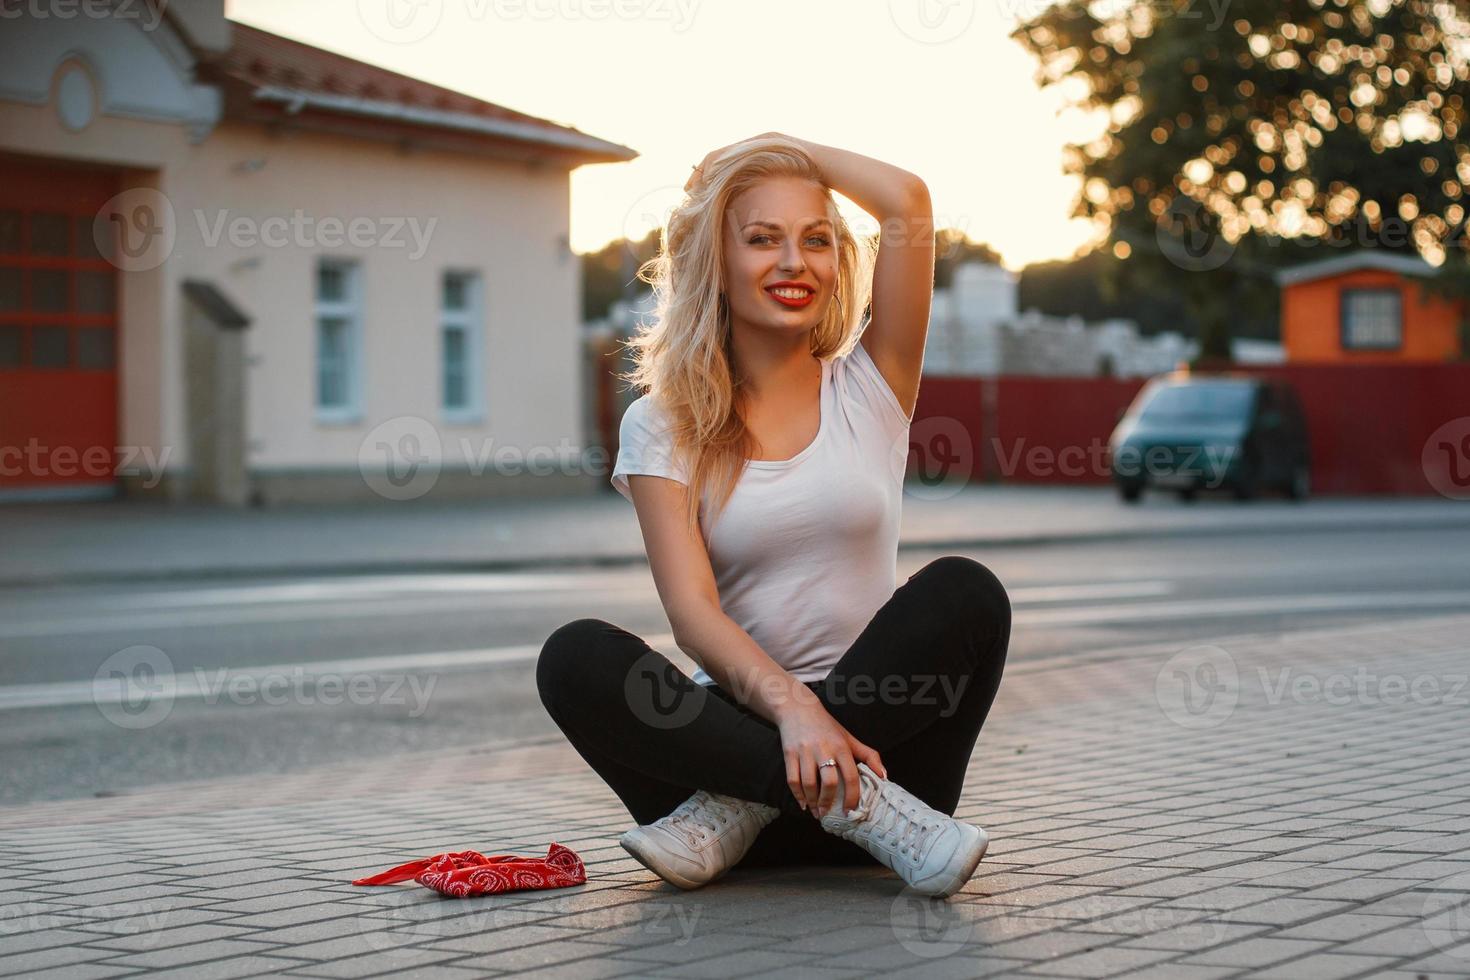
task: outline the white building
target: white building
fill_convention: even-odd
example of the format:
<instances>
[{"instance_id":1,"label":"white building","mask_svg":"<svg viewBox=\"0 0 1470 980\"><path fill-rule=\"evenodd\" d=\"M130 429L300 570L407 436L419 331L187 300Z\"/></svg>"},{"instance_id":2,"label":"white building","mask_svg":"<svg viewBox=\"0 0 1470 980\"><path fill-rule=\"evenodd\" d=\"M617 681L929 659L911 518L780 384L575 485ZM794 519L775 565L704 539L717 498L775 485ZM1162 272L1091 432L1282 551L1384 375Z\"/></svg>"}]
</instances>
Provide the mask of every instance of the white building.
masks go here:
<instances>
[{"instance_id":1,"label":"white building","mask_svg":"<svg viewBox=\"0 0 1470 980\"><path fill-rule=\"evenodd\" d=\"M431 492L414 474L434 471L433 495L586 492L602 481L585 467L545 467L535 476L515 459L577 458L583 449L578 260L568 245L569 173L581 165L632 160L634 151L591 135L225 19L222 0L176 0L166 4L78 5L64 18L56 5L22 4L0 22L0 500L143 494L218 500L405 499Z\"/></svg>"},{"instance_id":2,"label":"white building","mask_svg":"<svg viewBox=\"0 0 1470 980\"><path fill-rule=\"evenodd\" d=\"M1095 376L1141 377L1169 371L1197 354L1198 344L1171 330L1143 337L1134 321L1114 318L1088 325L1079 317L1054 317L1032 310L1017 312L1017 276L994 263L969 262L957 267L951 288L935 290L925 356L925 375L992 377L1002 375ZM1236 359L1253 363L1277 363L1282 359L1279 344L1256 341L1236 341Z\"/></svg>"}]
</instances>

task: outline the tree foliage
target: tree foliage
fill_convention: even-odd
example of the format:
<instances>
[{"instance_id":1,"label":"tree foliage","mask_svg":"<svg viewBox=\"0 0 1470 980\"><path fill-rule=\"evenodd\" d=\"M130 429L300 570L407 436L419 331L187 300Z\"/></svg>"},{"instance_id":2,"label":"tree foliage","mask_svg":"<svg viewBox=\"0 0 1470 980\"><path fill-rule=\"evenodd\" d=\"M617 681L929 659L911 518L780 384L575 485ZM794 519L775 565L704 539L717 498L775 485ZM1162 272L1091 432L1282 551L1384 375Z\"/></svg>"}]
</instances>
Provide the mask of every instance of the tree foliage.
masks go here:
<instances>
[{"instance_id":1,"label":"tree foliage","mask_svg":"<svg viewBox=\"0 0 1470 980\"><path fill-rule=\"evenodd\" d=\"M612 302L643 291L647 287L636 279L636 271L640 264L655 256L659 246L659 231L653 230L637 241L620 238L610 242L597 251L581 254L579 258L582 272L582 319L594 319L607 316Z\"/></svg>"},{"instance_id":2,"label":"tree foliage","mask_svg":"<svg viewBox=\"0 0 1470 980\"><path fill-rule=\"evenodd\" d=\"M1001 254L988 244L972 241L961 229L941 228L935 231L935 288L947 288L951 285L955 269L966 262L977 261L995 264L1001 264Z\"/></svg>"},{"instance_id":3,"label":"tree foliage","mask_svg":"<svg viewBox=\"0 0 1470 980\"><path fill-rule=\"evenodd\" d=\"M1469 182L1470 17L1465 3L1448 0L1062 0L1016 28L1012 36L1037 56L1037 82L1058 87L1068 107L1098 115L1100 136L1066 148L1065 171L1080 176L1083 189L1073 213L1096 221L1114 253L1129 258L1116 268L1131 287L1183 290L1205 329L1204 348L1219 354L1234 312L1270 302L1271 270L1354 248L1379 248L1419 255L1442 269L1432 288L1457 295L1470 295L1463 189Z\"/></svg>"}]
</instances>

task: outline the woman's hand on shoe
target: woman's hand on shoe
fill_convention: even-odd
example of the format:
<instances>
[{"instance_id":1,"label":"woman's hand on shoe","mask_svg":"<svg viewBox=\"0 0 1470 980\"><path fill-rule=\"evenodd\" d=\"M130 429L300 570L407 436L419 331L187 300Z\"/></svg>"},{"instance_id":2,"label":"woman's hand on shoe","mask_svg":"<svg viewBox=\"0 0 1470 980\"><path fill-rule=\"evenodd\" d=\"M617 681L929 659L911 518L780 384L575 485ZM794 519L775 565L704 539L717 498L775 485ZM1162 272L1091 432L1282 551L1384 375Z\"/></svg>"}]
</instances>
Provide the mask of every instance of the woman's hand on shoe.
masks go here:
<instances>
[{"instance_id":1,"label":"woman's hand on shoe","mask_svg":"<svg viewBox=\"0 0 1470 980\"><path fill-rule=\"evenodd\" d=\"M857 739L833 718L821 704L809 708L789 713L782 718L779 728L785 756L788 784L799 803L819 818L829 812L837 801L838 773L845 788L844 811L855 808L860 800L861 787L856 762L863 762L886 779L886 774L878 752ZM830 758L836 760L837 766L820 767L820 763Z\"/></svg>"}]
</instances>

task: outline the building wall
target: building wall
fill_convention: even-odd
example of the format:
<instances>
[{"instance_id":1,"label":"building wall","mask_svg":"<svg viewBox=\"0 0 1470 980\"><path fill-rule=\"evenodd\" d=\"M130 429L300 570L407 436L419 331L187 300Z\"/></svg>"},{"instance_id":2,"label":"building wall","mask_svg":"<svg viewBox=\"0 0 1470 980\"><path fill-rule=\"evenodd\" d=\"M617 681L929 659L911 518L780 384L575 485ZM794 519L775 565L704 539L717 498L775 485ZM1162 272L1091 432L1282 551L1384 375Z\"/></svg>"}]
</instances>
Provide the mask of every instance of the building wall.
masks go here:
<instances>
[{"instance_id":1,"label":"building wall","mask_svg":"<svg viewBox=\"0 0 1470 980\"><path fill-rule=\"evenodd\" d=\"M581 446L577 263L560 242L569 222L566 172L531 173L521 165L438 154L401 154L388 147L305 133L273 139L245 127L226 124L202 147L190 168L174 175L172 185L180 216L180 273L211 279L255 320L247 334L250 380L251 469L356 467L361 441L376 425L399 416L421 417L438 428L447 470L465 462L457 440L470 439L475 453L487 440L529 448L568 439ZM352 424L315 421L315 339L313 314L316 260L323 256L353 257L361 264L364 412ZM439 280L446 269L478 270L484 282L484 372L479 381L485 413L480 423L452 423L440 417ZM204 229L220 219L290 219L297 208L313 218L370 219L383 244L365 246L208 244ZM398 219L418 219L422 244L406 226L393 231ZM242 175L233 168L255 158L266 161L261 169Z\"/></svg>"},{"instance_id":2,"label":"building wall","mask_svg":"<svg viewBox=\"0 0 1470 980\"><path fill-rule=\"evenodd\" d=\"M1439 296L1421 296L1418 281L1388 270L1366 269L1283 287L1281 295L1281 334L1289 362L1353 363L1377 364L1417 361L1437 362L1453 359L1459 355L1459 314L1453 303ZM1341 290L1348 288L1395 286L1401 288L1403 319L1403 348L1398 351L1344 351L1341 346Z\"/></svg>"},{"instance_id":3,"label":"building wall","mask_svg":"<svg viewBox=\"0 0 1470 980\"><path fill-rule=\"evenodd\" d=\"M119 446L146 447L157 453L169 451L169 465L183 462L184 441L182 420L176 274L167 264L161 267L122 272L118 280L118 318ZM191 154L187 134L181 124L101 115L81 132L64 129L51 106L32 106L0 98L0 150L39 159L54 158L108 167L117 170L120 190L159 189L161 173L181 167Z\"/></svg>"},{"instance_id":4,"label":"building wall","mask_svg":"<svg viewBox=\"0 0 1470 980\"><path fill-rule=\"evenodd\" d=\"M1108 374L1119 376L1146 376L1173 369L1180 361L1192 357L1198 345L1171 330L1145 338L1134 321L1116 318L1088 324L1080 316L1055 317L1033 309L1017 312L1017 277L998 266L968 261L955 270L954 285L934 291L924 361L925 377L996 377L1006 375L1081 377Z\"/></svg>"},{"instance_id":5,"label":"building wall","mask_svg":"<svg viewBox=\"0 0 1470 980\"><path fill-rule=\"evenodd\" d=\"M184 279L210 279L253 321L246 335L248 464L253 473L357 475L359 448L376 425L405 415L423 419L438 431L446 472L465 466L464 442L472 460L505 445L568 456L582 451L578 266L564 239L570 222L567 170L433 152L405 152L393 146L308 133L270 132L229 122L211 128L200 121L208 101L190 81L190 67L164 29L146 38L130 23L100 20L87 29L108 33L72 47L88 75L100 110L88 125L75 131L61 125L54 102L61 65L30 96L0 95L0 151L115 167L122 189L161 193L176 236L166 261L150 267L123 268L119 285L119 445L149 447L171 472L189 466L182 333ZM322 255L359 259L363 294L363 414L354 422L328 424L314 419L314 262ZM439 276L447 267L479 270L484 284L483 420L450 424L439 415ZM294 242L290 223L299 210L303 218L370 219L374 245L326 244L317 230ZM133 104L121 108L110 93L129 71L152 78L161 111ZM270 218L285 220L286 244L231 240L230 223L244 219L246 232ZM398 245L386 240L394 221L411 218L428 234L423 252L407 227L397 228ZM227 234L210 241L222 217Z\"/></svg>"}]
</instances>

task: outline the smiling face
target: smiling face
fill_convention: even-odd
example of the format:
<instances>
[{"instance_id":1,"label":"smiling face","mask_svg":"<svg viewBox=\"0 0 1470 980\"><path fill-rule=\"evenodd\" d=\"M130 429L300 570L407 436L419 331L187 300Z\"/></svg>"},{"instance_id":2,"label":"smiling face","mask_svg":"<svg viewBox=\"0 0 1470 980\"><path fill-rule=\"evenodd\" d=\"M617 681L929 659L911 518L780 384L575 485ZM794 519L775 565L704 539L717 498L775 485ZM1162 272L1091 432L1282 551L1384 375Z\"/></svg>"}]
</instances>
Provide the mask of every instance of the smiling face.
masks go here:
<instances>
[{"instance_id":1,"label":"smiling face","mask_svg":"<svg viewBox=\"0 0 1470 980\"><path fill-rule=\"evenodd\" d=\"M817 326L834 294L838 263L835 228L827 217L827 199L820 185L807 179L769 178L733 198L724 223L724 271L727 296L733 320L752 328L804 333Z\"/></svg>"}]
</instances>

